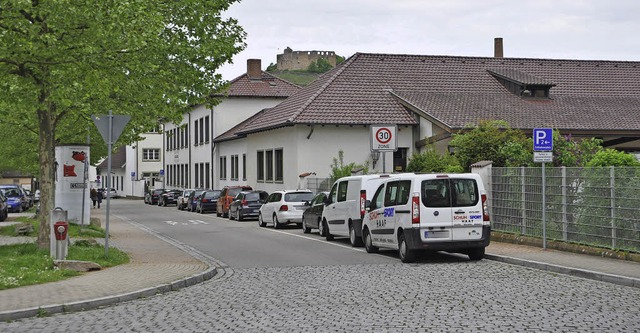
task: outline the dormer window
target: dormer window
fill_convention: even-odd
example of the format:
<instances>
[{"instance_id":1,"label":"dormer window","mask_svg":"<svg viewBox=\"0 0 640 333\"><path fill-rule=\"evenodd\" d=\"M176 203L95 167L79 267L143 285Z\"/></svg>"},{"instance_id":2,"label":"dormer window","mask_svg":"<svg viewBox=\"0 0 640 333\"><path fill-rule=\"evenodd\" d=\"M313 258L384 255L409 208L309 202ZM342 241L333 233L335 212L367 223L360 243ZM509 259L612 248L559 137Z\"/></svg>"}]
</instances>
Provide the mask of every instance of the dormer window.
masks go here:
<instances>
[{"instance_id":1,"label":"dormer window","mask_svg":"<svg viewBox=\"0 0 640 333\"><path fill-rule=\"evenodd\" d=\"M493 76L508 90L515 95L525 98L549 98L549 92L552 87L556 85L552 82L527 73L512 69L486 69Z\"/></svg>"}]
</instances>

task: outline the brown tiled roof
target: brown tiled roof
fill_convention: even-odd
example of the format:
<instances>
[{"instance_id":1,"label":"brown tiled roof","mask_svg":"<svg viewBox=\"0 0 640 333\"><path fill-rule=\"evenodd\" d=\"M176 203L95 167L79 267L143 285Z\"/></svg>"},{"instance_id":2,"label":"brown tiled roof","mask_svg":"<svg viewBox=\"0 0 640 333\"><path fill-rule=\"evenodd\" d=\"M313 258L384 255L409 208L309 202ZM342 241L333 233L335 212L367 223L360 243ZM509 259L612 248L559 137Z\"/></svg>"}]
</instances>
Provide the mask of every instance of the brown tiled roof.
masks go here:
<instances>
[{"instance_id":1,"label":"brown tiled roof","mask_svg":"<svg viewBox=\"0 0 640 333\"><path fill-rule=\"evenodd\" d=\"M122 168L126 163L126 150L124 146L118 148L117 152L112 152L111 157L111 163L112 169L118 169ZM102 170L106 171L108 168L108 159L106 156L103 161L96 166L96 168Z\"/></svg>"},{"instance_id":2,"label":"brown tiled roof","mask_svg":"<svg viewBox=\"0 0 640 333\"><path fill-rule=\"evenodd\" d=\"M250 79L246 73L239 76L230 82L229 87L225 92L218 96L231 97L264 97L287 98L299 90L301 87L285 80L276 77L266 72L262 72L262 76L261 79Z\"/></svg>"},{"instance_id":3,"label":"brown tiled roof","mask_svg":"<svg viewBox=\"0 0 640 333\"><path fill-rule=\"evenodd\" d=\"M362 124L387 123L413 125L417 122L407 107L421 112L454 130L485 120L505 120L514 128L530 129L540 127L605 131L640 130L640 62L535 59L373 54L357 53L342 64L325 74L278 105L248 120L242 128L235 129L237 135L297 124ZM493 76L497 73L516 81L529 84L555 85L550 91L550 99L524 98L513 95Z\"/></svg>"}]
</instances>

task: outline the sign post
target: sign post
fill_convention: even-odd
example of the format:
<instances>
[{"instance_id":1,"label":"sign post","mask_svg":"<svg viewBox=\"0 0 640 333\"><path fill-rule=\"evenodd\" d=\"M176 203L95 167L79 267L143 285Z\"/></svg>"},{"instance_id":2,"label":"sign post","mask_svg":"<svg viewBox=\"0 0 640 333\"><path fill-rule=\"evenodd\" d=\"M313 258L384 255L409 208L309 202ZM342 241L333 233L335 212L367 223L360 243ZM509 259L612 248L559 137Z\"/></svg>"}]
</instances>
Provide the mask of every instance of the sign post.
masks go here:
<instances>
[{"instance_id":1,"label":"sign post","mask_svg":"<svg viewBox=\"0 0 640 333\"><path fill-rule=\"evenodd\" d=\"M546 186L545 163L553 161L553 132L551 128L534 128L533 134L534 162L542 162L542 218L543 240L543 249L546 249Z\"/></svg>"},{"instance_id":2,"label":"sign post","mask_svg":"<svg viewBox=\"0 0 640 333\"><path fill-rule=\"evenodd\" d=\"M397 125L371 125L371 152L379 152L382 154L383 162L383 173L386 173L386 164L385 153L388 151L397 151Z\"/></svg>"},{"instance_id":3,"label":"sign post","mask_svg":"<svg viewBox=\"0 0 640 333\"><path fill-rule=\"evenodd\" d=\"M111 187L111 156L112 146L117 140L131 118L131 115L112 115L112 111L110 109L108 115L91 116L95 124L108 146L108 167L106 181L106 193L110 193ZM105 228L105 257L108 257L109 225L110 201L111 195L107 195L106 217Z\"/></svg>"}]
</instances>

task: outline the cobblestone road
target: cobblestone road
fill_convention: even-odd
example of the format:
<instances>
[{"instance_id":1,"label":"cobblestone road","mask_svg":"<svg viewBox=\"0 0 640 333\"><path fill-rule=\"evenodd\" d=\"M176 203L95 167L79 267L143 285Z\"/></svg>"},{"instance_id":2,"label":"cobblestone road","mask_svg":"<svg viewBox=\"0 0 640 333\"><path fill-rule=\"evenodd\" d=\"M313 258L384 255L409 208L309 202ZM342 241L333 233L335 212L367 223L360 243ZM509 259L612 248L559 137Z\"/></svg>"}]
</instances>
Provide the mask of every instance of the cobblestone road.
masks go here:
<instances>
[{"instance_id":1,"label":"cobblestone road","mask_svg":"<svg viewBox=\"0 0 640 333\"><path fill-rule=\"evenodd\" d=\"M322 332L640 332L640 290L611 284L544 272L487 260L477 262L428 260L417 264L385 264L232 269L224 268L213 280L178 291L96 310L0 323L0 332Z\"/></svg>"}]
</instances>

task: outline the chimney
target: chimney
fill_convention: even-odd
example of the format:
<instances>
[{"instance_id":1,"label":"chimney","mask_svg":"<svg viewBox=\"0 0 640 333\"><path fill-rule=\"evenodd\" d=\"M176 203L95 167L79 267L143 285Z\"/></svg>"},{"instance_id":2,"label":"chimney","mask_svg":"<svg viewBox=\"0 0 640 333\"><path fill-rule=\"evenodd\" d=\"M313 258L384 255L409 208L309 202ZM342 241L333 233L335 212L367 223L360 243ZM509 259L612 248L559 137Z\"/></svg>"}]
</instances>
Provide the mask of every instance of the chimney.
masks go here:
<instances>
[{"instance_id":1,"label":"chimney","mask_svg":"<svg viewBox=\"0 0 640 333\"><path fill-rule=\"evenodd\" d=\"M503 58L503 39L500 37L498 37L494 39L494 57L497 58Z\"/></svg>"},{"instance_id":2,"label":"chimney","mask_svg":"<svg viewBox=\"0 0 640 333\"><path fill-rule=\"evenodd\" d=\"M250 80L258 80L262 79L261 60L259 59L248 59L247 62L247 74Z\"/></svg>"}]
</instances>

